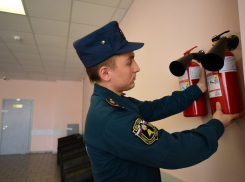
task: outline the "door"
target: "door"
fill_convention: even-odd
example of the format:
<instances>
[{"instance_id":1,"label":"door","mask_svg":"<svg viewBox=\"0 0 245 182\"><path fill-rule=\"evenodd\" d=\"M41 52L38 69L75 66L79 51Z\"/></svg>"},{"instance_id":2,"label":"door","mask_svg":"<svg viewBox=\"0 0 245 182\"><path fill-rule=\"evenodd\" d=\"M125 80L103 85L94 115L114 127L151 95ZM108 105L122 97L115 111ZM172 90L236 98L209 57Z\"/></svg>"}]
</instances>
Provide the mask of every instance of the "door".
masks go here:
<instances>
[{"instance_id":1,"label":"door","mask_svg":"<svg viewBox=\"0 0 245 182\"><path fill-rule=\"evenodd\" d=\"M6 99L5 99L3 99L2 110L1 130L0 147L0 155L9 154L16 154L29 153L30 151L30 136L32 121L32 113L33 101L31 100Z\"/></svg>"}]
</instances>

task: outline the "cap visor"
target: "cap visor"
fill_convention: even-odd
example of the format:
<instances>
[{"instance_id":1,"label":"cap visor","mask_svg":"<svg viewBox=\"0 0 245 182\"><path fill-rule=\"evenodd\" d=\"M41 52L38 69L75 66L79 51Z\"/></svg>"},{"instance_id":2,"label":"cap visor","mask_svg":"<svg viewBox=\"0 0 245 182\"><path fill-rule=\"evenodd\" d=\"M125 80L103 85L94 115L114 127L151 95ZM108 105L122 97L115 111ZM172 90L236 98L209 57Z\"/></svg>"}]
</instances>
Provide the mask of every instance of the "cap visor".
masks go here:
<instances>
[{"instance_id":1,"label":"cap visor","mask_svg":"<svg viewBox=\"0 0 245 182\"><path fill-rule=\"evenodd\" d=\"M116 54L118 54L128 52L134 51L139 49L143 47L144 45L144 43L129 42L126 44L126 45L116 52Z\"/></svg>"}]
</instances>

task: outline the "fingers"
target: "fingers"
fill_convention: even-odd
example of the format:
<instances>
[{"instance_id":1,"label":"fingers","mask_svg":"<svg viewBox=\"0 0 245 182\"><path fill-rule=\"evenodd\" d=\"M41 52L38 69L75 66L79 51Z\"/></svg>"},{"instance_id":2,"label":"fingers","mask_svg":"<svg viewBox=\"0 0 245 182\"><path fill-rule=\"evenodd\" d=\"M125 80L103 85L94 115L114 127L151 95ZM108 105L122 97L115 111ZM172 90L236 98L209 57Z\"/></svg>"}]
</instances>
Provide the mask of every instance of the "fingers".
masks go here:
<instances>
[{"instance_id":1,"label":"fingers","mask_svg":"<svg viewBox=\"0 0 245 182\"><path fill-rule=\"evenodd\" d=\"M244 115L244 111L241 112L236 114L232 114L230 115L231 119L231 121L230 119L231 123L233 123L237 120L235 119L242 117Z\"/></svg>"},{"instance_id":2,"label":"fingers","mask_svg":"<svg viewBox=\"0 0 245 182\"><path fill-rule=\"evenodd\" d=\"M243 110L240 114L239 112L239 117L242 117L244 115L244 111Z\"/></svg>"},{"instance_id":3,"label":"fingers","mask_svg":"<svg viewBox=\"0 0 245 182\"><path fill-rule=\"evenodd\" d=\"M234 119L242 117L244 115L244 111L241 112L236 114L232 114L232 118L234 121Z\"/></svg>"},{"instance_id":4,"label":"fingers","mask_svg":"<svg viewBox=\"0 0 245 182\"><path fill-rule=\"evenodd\" d=\"M203 67L201 69L201 76L202 80L200 81L205 82L205 71Z\"/></svg>"},{"instance_id":5,"label":"fingers","mask_svg":"<svg viewBox=\"0 0 245 182\"><path fill-rule=\"evenodd\" d=\"M221 104L218 102L216 102L216 111L222 111Z\"/></svg>"},{"instance_id":6,"label":"fingers","mask_svg":"<svg viewBox=\"0 0 245 182\"><path fill-rule=\"evenodd\" d=\"M206 93L207 88L206 81L205 71L204 68L201 68L201 72L199 82L197 84L204 94L205 91Z\"/></svg>"},{"instance_id":7,"label":"fingers","mask_svg":"<svg viewBox=\"0 0 245 182\"><path fill-rule=\"evenodd\" d=\"M205 74L205 70L203 66L201 69L201 74L202 72L204 76Z\"/></svg>"}]
</instances>

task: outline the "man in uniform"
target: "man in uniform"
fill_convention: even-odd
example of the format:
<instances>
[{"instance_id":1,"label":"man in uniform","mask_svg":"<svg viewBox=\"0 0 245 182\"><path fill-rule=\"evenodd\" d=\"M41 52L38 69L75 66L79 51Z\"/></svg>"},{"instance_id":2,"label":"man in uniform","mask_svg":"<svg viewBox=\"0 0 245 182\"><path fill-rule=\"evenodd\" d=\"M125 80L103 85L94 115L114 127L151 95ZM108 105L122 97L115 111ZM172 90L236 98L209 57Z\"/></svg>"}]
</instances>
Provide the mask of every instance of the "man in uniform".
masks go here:
<instances>
[{"instance_id":1,"label":"man in uniform","mask_svg":"<svg viewBox=\"0 0 245 182\"><path fill-rule=\"evenodd\" d=\"M222 135L224 131L224 126L230 125L235 118L241 117L243 113L228 115L222 113L220 104L218 103L216 112L211 120L195 129L177 132L171 134L162 129L157 129L151 122L160 120L183 111L194 101L200 98L203 93L207 90L204 72L203 68L199 82L183 91L179 91L173 92L171 96L166 96L160 99L152 101L140 101L134 98L126 97L123 92L132 89L135 85L136 73L141 70L135 61L133 51L143 47L144 43L136 43L128 42L119 27L117 22L113 21L104 26L81 39L74 42L74 46L80 59L86 68L90 81L94 83L94 90L86 120L84 139L91 161L94 178L96 182L105 181L119 182L123 181L132 182L160 182L161 180L159 168L172 169L177 169L191 166L199 163L208 158L217 150L218 144L218 140Z\"/></svg>"}]
</instances>

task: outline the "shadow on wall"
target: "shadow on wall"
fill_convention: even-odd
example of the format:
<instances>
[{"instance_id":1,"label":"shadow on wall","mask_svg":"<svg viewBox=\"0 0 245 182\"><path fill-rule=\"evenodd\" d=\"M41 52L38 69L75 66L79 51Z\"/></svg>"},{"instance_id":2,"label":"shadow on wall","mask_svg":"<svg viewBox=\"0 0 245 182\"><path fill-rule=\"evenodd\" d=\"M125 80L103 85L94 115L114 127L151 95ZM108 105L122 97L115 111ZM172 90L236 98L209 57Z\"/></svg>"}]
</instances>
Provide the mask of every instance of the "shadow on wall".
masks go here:
<instances>
[{"instance_id":1,"label":"shadow on wall","mask_svg":"<svg viewBox=\"0 0 245 182\"><path fill-rule=\"evenodd\" d=\"M161 176L162 182L185 182L169 174L162 170L160 170L161 174Z\"/></svg>"}]
</instances>

